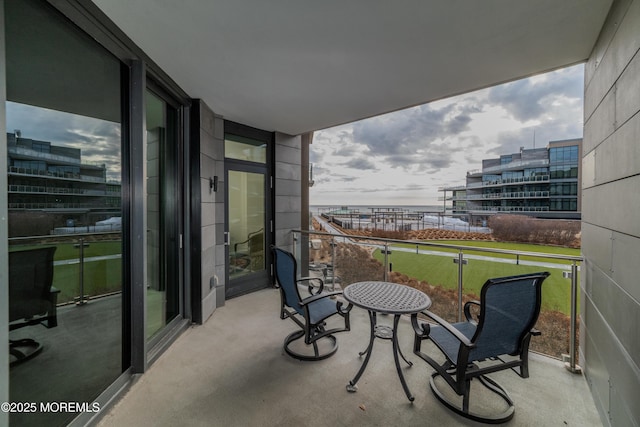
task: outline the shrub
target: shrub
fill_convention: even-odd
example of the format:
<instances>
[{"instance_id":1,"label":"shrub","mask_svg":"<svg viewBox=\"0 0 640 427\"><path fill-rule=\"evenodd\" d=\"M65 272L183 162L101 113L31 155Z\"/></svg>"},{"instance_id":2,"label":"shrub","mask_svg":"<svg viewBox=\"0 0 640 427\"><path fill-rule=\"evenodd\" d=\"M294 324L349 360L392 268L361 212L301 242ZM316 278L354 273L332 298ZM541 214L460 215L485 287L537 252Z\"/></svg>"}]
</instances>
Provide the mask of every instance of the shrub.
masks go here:
<instances>
[{"instance_id":1,"label":"shrub","mask_svg":"<svg viewBox=\"0 0 640 427\"><path fill-rule=\"evenodd\" d=\"M489 218L489 226L492 230L493 237L497 240L502 241L531 243L573 247L580 247L580 222L567 220L538 219L525 216L515 215L499 215Z\"/></svg>"}]
</instances>

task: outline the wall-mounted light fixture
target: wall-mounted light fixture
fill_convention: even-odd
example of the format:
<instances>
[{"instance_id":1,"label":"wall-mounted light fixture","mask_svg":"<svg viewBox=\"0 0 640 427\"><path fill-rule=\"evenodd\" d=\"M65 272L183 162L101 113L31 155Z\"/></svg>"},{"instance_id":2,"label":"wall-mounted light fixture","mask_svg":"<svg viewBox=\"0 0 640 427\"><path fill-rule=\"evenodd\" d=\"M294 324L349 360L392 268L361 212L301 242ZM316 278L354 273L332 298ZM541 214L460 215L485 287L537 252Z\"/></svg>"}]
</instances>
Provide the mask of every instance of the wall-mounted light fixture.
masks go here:
<instances>
[{"instance_id":1,"label":"wall-mounted light fixture","mask_svg":"<svg viewBox=\"0 0 640 427\"><path fill-rule=\"evenodd\" d=\"M218 182L218 176L214 176L209 178L209 187L210 193L215 192L217 192Z\"/></svg>"}]
</instances>

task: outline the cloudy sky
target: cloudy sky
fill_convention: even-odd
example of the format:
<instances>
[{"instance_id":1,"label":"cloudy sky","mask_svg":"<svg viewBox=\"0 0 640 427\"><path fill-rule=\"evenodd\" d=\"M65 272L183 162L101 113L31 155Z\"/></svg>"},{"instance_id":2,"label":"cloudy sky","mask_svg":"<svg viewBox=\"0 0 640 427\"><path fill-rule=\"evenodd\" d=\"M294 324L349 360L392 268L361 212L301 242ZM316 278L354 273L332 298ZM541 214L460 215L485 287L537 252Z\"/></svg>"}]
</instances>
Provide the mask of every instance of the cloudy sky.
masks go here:
<instances>
[{"instance_id":1,"label":"cloudy sky","mask_svg":"<svg viewBox=\"0 0 640 427\"><path fill-rule=\"evenodd\" d=\"M480 169L482 159L518 152L520 148L545 147L549 141L582 137L583 113L583 64L572 67L404 110L316 132L310 152L315 184L310 190L310 204L315 205L402 205L423 206L442 205L436 199L444 194L437 189L446 185L464 184L466 171Z\"/></svg>"},{"instance_id":2,"label":"cloudy sky","mask_svg":"<svg viewBox=\"0 0 640 427\"><path fill-rule=\"evenodd\" d=\"M107 179L121 181L121 128L120 124L94 118L12 102L7 102L7 132L14 132L20 130L22 137L50 142L57 145L81 149L82 162L105 164L107 168Z\"/></svg>"}]
</instances>

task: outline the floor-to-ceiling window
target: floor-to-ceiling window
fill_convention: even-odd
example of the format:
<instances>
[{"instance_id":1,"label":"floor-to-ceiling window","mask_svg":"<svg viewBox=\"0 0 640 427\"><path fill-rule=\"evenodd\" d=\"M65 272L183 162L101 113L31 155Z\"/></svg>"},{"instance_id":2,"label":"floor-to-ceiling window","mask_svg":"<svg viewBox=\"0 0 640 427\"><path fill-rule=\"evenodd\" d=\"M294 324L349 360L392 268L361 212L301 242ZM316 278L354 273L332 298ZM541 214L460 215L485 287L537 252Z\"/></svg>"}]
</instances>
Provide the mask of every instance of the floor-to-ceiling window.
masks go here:
<instances>
[{"instance_id":1,"label":"floor-to-ceiling window","mask_svg":"<svg viewBox=\"0 0 640 427\"><path fill-rule=\"evenodd\" d=\"M62 17L44 1L5 1L6 75L7 101L6 105L8 186L7 190L9 249L9 329L11 361L9 383L10 401L54 404L34 411L12 412L9 419L12 426L54 426L66 424L79 413L59 406L60 401L89 405L79 409L84 411L97 409L90 403L127 368L123 339L123 203L122 108L121 89L124 85L121 62Z\"/></svg>"}]
</instances>

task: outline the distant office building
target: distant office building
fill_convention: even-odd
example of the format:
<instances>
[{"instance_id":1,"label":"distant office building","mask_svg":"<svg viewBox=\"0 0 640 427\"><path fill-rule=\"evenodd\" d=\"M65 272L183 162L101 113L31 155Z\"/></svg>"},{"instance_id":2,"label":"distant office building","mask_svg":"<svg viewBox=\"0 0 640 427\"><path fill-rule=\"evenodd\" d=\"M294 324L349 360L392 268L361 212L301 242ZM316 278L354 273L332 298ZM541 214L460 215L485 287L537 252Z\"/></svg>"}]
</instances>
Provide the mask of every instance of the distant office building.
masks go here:
<instances>
[{"instance_id":1,"label":"distant office building","mask_svg":"<svg viewBox=\"0 0 640 427\"><path fill-rule=\"evenodd\" d=\"M521 149L519 153L501 155L499 158L486 159L482 160L482 170L468 171L465 185L444 187L439 190L444 192L445 209L454 214L468 214L477 218L498 213L520 213L543 218L580 219L581 199L579 188L582 139L551 141L546 148Z\"/></svg>"},{"instance_id":2,"label":"distant office building","mask_svg":"<svg viewBox=\"0 0 640 427\"><path fill-rule=\"evenodd\" d=\"M18 223L27 223L33 232L34 222L39 224L39 233L46 234L55 227L93 224L97 221L120 216L121 208L120 204L121 182L114 180L108 180L106 164L93 164L81 161L81 149L50 144L51 142L25 138L17 131L13 133L7 133L8 159L8 204L10 219L16 227L12 227L13 235L20 228ZM49 214L46 221L41 221L43 211Z\"/></svg>"}]
</instances>

